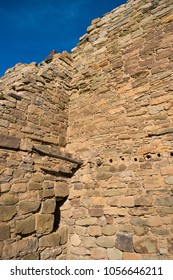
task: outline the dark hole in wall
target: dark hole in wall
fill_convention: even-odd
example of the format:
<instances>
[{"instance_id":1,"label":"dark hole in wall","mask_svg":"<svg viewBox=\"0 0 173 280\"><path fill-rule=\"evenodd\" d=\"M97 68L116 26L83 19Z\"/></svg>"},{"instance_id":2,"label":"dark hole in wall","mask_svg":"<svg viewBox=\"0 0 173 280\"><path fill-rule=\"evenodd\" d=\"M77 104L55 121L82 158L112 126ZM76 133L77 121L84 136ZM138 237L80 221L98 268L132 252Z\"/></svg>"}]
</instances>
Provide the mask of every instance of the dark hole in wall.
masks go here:
<instances>
[{"instance_id":1,"label":"dark hole in wall","mask_svg":"<svg viewBox=\"0 0 173 280\"><path fill-rule=\"evenodd\" d=\"M56 206L54 214L54 226L53 230L56 231L59 227L61 219L61 213L60 209L63 204L64 204L68 197L68 196L65 197L59 200L56 200Z\"/></svg>"}]
</instances>

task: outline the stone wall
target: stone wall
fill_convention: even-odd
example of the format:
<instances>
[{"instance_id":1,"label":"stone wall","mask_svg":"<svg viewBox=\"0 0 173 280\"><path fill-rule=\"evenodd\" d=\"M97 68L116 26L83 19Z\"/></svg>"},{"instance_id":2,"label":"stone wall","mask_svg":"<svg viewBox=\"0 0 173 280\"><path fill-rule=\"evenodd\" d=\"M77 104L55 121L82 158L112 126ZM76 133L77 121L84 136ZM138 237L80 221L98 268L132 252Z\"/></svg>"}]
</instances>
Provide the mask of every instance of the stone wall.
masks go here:
<instances>
[{"instance_id":1,"label":"stone wall","mask_svg":"<svg viewBox=\"0 0 173 280\"><path fill-rule=\"evenodd\" d=\"M0 81L0 252L0 259L153 259L173 259L173 131L172 95L173 65L173 5L171 0L129 0L127 3L100 18L93 20L85 35L80 38L80 42L70 55L66 52L54 55L52 61L44 62L38 66L34 64L27 65L19 64L7 71Z\"/></svg>"},{"instance_id":2,"label":"stone wall","mask_svg":"<svg viewBox=\"0 0 173 280\"><path fill-rule=\"evenodd\" d=\"M19 64L7 71L5 76L1 79L0 112L0 227L0 253L1 259L61 259L66 258L67 250L68 229L66 225L61 223L60 208L69 193L68 181L72 173L72 169L76 168L76 164L56 157L57 154L62 157L66 156L64 148L66 144L66 133L68 121L68 85L71 79L71 61L70 56L66 53L55 55L52 63L42 63L39 67L35 64L25 65Z\"/></svg>"},{"instance_id":3,"label":"stone wall","mask_svg":"<svg viewBox=\"0 0 173 280\"><path fill-rule=\"evenodd\" d=\"M173 68L173 2L168 0L152 1L132 0L101 18L95 19L78 45L73 51L74 64L74 75L72 81L72 91L69 108L68 144L67 149L83 159L85 163L72 179L71 183L69 199L64 206L65 215L69 214L70 240L70 258L75 259L173 259L173 167L173 112L172 94Z\"/></svg>"}]
</instances>

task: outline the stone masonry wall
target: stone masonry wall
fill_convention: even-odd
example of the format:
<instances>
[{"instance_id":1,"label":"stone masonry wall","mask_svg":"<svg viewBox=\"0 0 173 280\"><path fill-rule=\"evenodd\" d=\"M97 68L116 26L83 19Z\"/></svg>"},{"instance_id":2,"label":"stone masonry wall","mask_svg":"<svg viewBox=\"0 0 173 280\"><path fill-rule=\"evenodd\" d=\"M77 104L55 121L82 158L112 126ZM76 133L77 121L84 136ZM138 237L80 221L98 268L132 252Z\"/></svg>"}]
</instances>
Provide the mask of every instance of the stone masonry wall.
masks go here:
<instances>
[{"instance_id":1,"label":"stone masonry wall","mask_svg":"<svg viewBox=\"0 0 173 280\"><path fill-rule=\"evenodd\" d=\"M61 259L66 258L67 250L68 231L67 226L61 223L60 208L68 195L68 181L76 164L65 161L51 156L56 155L66 156L64 149L66 142L66 133L68 121L68 85L71 79L71 57L66 53L55 55L52 63L42 63L39 67L33 63L29 65L18 64L13 68L8 70L0 82L1 91L0 96L0 259Z\"/></svg>"},{"instance_id":2,"label":"stone masonry wall","mask_svg":"<svg viewBox=\"0 0 173 280\"><path fill-rule=\"evenodd\" d=\"M62 214L68 216L70 239L70 259L173 259L173 131L173 104L172 99L173 89L172 85L173 79L173 2L168 0L153 1L131 0L126 4L100 18L93 20L77 47L73 51L74 71L69 109L68 143L67 149L83 159L84 164L71 180L69 200L64 204Z\"/></svg>"},{"instance_id":3,"label":"stone masonry wall","mask_svg":"<svg viewBox=\"0 0 173 280\"><path fill-rule=\"evenodd\" d=\"M172 88L173 72L173 5L172 0L129 0L127 3L100 18L93 20L85 35L80 38L80 42L70 55L65 52L61 54L54 54L52 61L43 62L38 66L33 63L29 65L19 64L7 71L0 81L0 259L154 259L173 259L173 115Z\"/></svg>"}]
</instances>

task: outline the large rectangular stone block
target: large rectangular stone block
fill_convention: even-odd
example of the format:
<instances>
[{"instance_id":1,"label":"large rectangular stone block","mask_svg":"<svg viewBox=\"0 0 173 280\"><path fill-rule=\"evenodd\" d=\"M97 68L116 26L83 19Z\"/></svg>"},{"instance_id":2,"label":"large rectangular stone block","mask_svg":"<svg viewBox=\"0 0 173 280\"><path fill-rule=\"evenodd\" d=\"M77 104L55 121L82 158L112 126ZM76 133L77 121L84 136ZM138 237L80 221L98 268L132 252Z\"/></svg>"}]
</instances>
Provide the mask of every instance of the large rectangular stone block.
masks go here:
<instances>
[{"instance_id":1,"label":"large rectangular stone block","mask_svg":"<svg viewBox=\"0 0 173 280\"><path fill-rule=\"evenodd\" d=\"M20 142L21 139L17 137L13 136L6 135L0 134L0 147L5 148L13 149L17 150L19 148Z\"/></svg>"}]
</instances>

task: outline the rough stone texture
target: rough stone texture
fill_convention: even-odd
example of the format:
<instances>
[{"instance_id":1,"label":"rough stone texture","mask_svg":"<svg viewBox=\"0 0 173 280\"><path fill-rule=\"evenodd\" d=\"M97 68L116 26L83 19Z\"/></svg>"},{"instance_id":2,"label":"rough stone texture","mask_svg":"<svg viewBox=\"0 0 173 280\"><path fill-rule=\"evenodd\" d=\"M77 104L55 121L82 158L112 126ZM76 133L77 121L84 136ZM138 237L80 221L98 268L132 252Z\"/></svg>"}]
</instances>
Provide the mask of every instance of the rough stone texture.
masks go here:
<instances>
[{"instance_id":1,"label":"rough stone texture","mask_svg":"<svg viewBox=\"0 0 173 280\"><path fill-rule=\"evenodd\" d=\"M124 252L124 251L127 252L133 252L134 248L133 250L133 240L131 235L126 233L117 233L116 236L116 248Z\"/></svg>"},{"instance_id":2,"label":"rough stone texture","mask_svg":"<svg viewBox=\"0 0 173 280\"><path fill-rule=\"evenodd\" d=\"M0 147L3 148L18 149L20 144L20 138L12 136L0 134ZM2 123L1 124L2 126ZM8 125L7 126L8 128Z\"/></svg>"},{"instance_id":3,"label":"rough stone texture","mask_svg":"<svg viewBox=\"0 0 173 280\"><path fill-rule=\"evenodd\" d=\"M35 217L32 216L21 220L17 220L16 223L15 227L15 231L17 234L26 235L30 234L34 232L35 232Z\"/></svg>"},{"instance_id":4,"label":"rough stone texture","mask_svg":"<svg viewBox=\"0 0 173 280\"><path fill-rule=\"evenodd\" d=\"M34 62L28 65L19 63L7 71L0 81L0 230L0 259L6 259L120 259L173 259L172 245L173 231L172 223L173 207L173 176L172 172L173 156L173 113L172 109L173 27L173 4L171 0L157 1L129 0L126 4L93 21L70 55L66 52L54 54L49 63L42 62L38 67ZM67 161L71 158L84 161L82 166L74 161ZM31 229L26 223L27 219L33 220ZM58 154L62 159L54 157Z\"/></svg>"}]
</instances>

